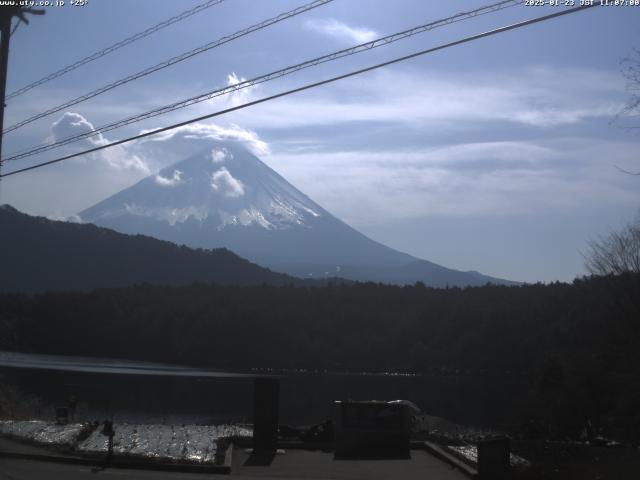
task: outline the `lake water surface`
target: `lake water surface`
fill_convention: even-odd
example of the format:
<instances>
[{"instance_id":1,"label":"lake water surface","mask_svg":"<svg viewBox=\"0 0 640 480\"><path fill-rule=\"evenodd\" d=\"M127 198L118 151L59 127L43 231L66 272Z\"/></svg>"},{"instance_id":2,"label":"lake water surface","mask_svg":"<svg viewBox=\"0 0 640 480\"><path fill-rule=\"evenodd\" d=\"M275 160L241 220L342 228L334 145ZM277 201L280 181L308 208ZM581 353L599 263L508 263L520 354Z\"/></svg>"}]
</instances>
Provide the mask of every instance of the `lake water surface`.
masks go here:
<instances>
[{"instance_id":1,"label":"lake water surface","mask_svg":"<svg viewBox=\"0 0 640 480\"><path fill-rule=\"evenodd\" d=\"M253 398L253 379L266 374L255 372L235 372L124 360L56 356L0 352L0 373L6 383L16 384L26 393L36 395L52 406L65 406L72 395L78 401L78 415L87 419L114 418L118 420L155 423L232 422L250 422ZM491 427L508 427L522 407L514 398L528 387L528 380L520 377L506 376L447 374L399 374L279 372L280 384L280 423L313 424L332 417L334 400L405 399L413 401L426 413L446 418L461 424Z\"/></svg>"}]
</instances>

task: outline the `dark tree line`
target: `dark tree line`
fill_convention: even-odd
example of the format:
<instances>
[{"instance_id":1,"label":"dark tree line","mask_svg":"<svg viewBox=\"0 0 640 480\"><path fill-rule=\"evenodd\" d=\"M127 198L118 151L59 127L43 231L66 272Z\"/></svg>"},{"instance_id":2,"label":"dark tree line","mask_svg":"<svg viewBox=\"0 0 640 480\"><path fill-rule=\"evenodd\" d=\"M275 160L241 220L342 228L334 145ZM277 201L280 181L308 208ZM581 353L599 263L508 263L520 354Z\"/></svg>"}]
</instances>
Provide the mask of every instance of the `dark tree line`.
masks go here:
<instances>
[{"instance_id":1,"label":"dark tree line","mask_svg":"<svg viewBox=\"0 0 640 480\"><path fill-rule=\"evenodd\" d=\"M97 290L89 293L50 293L33 296L5 295L0 297L0 336L2 347L48 353L129 358L224 368L322 369L360 371L412 371L477 378L487 375L517 375L529 379L527 391L519 392L531 410L522 414L578 431L586 418L624 430L640 427L640 275L631 273L613 277L594 277L563 284L435 289L418 284L409 288L376 284L330 285L326 287L230 287L196 284L186 287L139 286L130 288Z\"/></svg>"}]
</instances>

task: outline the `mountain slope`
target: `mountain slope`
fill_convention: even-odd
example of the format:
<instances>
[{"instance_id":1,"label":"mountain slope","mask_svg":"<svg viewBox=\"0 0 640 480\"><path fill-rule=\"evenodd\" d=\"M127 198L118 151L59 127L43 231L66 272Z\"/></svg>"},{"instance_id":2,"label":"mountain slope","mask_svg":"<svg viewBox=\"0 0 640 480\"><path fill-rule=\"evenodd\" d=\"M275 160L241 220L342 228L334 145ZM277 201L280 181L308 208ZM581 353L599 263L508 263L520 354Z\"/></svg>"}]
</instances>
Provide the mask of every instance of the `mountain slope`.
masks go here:
<instances>
[{"instance_id":1,"label":"mountain slope","mask_svg":"<svg viewBox=\"0 0 640 480\"><path fill-rule=\"evenodd\" d=\"M143 233L167 240L195 247L227 247L242 256L264 265L309 263L338 265L345 264L368 265L400 265L417 259L391 249L371 240L331 215L245 149L230 143L222 143L217 148L202 152L146 178L129 188L116 194L79 214L82 220L127 233Z\"/></svg>"},{"instance_id":2,"label":"mountain slope","mask_svg":"<svg viewBox=\"0 0 640 480\"><path fill-rule=\"evenodd\" d=\"M458 285L480 285L488 282L510 283L473 272L462 272L449 269L395 250L372 240L333 216L289 183L241 145L233 142L216 142L215 146L163 170L79 213L81 220L126 233L140 233L192 247L209 248L225 247L260 265L301 277L338 276L355 280L367 280L403 284L421 281L431 286Z\"/></svg>"},{"instance_id":3,"label":"mountain slope","mask_svg":"<svg viewBox=\"0 0 640 480\"><path fill-rule=\"evenodd\" d=\"M0 291L12 291L33 292L49 290L87 290L95 288L125 286L143 283L162 285L186 285L197 281L231 285L252 285L266 283L277 285L287 284L295 280L283 274L275 273L251 263L224 249L205 251L192 249L141 235L130 236L92 225L53 221L40 217L34 217L24 214L9 206L0 206L0 229L3 233L2 249L0 249Z\"/></svg>"}]
</instances>

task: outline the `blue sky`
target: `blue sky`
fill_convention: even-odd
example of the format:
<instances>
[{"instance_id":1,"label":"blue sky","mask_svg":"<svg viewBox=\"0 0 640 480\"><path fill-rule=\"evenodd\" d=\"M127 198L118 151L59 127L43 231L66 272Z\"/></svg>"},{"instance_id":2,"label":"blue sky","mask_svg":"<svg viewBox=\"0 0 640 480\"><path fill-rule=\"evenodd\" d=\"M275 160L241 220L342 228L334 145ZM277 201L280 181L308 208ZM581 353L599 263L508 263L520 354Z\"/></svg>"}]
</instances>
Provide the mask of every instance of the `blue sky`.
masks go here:
<instances>
[{"instance_id":1,"label":"blue sky","mask_svg":"<svg viewBox=\"0 0 640 480\"><path fill-rule=\"evenodd\" d=\"M640 181L614 168L640 169L640 137L614 120L629 96L619 62L640 46L640 7L599 7L425 56L358 77L216 118L217 128L243 136L257 148L263 160L322 206L371 237L393 247L449 267L525 281L569 280L584 273L582 255L588 240L630 221L638 213ZM100 125L246 78L490 3L474 1L376 0L337 0L68 109L72 116L53 115L4 136L4 154L92 125ZM21 26L12 37L8 93L69 63L195 5L199 1L137 0L90 0L86 7L47 8L47 14ZM6 126L122 77L305 3L285 0L229 0L8 102L5 119ZM66 218L191 153L187 141L156 151L143 144L117 148L85 158L2 179L0 200L29 213ZM279 80L105 134L104 140L113 140L359 68L469 35L553 11L561 7L526 7L522 5L425 33L375 50L303 71ZM40 162L61 153L58 149L36 158Z\"/></svg>"}]
</instances>

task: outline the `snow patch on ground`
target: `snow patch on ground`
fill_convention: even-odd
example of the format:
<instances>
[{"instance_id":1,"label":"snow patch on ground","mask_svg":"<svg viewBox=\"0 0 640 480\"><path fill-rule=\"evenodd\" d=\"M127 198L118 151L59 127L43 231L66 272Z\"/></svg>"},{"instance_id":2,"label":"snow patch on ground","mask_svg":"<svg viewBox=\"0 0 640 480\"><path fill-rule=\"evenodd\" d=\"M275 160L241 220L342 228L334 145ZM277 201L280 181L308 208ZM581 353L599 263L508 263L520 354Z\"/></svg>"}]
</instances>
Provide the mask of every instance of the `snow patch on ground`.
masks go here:
<instances>
[{"instance_id":1,"label":"snow patch on ground","mask_svg":"<svg viewBox=\"0 0 640 480\"><path fill-rule=\"evenodd\" d=\"M233 425L172 425L150 424L123 424L114 424L115 432L113 450L114 455L148 458L171 461L183 461L205 463L214 463L219 439L231 437L252 437L252 429ZM75 451L90 454L103 454L107 452L108 444L108 437L102 434L102 425L96 427L86 439L86 432L93 427L88 424L74 424L60 425L39 420L25 421L0 421L0 434L49 446L72 447Z\"/></svg>"},{"instance_id":2,"label":"snow patch on ground","mask_svg":"<svg viewBox=\"0 0 640 480\"><path fill-rule=\"evenodd\" d=\"M448 445L447 448L455 452L459 455L463 457L470 462L477 464L478 459L477 446L473 445L457 446ZM512 466L523 466L528 467L530 466L530 462L524 458L512 453L510 455L510 462Z\"/></svg>"},{"instance_id":3,"label":"snow patch on ground","mask_svg":"<svg viewBox=\"0 0 640 480\"><path fill-rule=\"evenodd\" d=\"M0 421L0 435L4 435L35 442L46 445L73 446L83 431L87 428L87 424L75 424L59 425L52 422L47 422L39 420L23 421L17 421L8 420L4 421Z\"/></svg>"},{"instance_id":4,"label":"snow patch on ground","mask_svg":"<svg viewBox=\"0 0 640 480\"><path fill-rule=\"evenodd\" d=\"M217 449L217 439L225 437L249 437L253 434L250 429L231 425L208 426L190 425L159 425L137 424L116 424L114 428L115 432L113 450L115 455L124 455L176 461L214 462ZM89 453L106 453L108 441L99 428L76 447L78 451Z\"/></svg>"}]
</instances>

